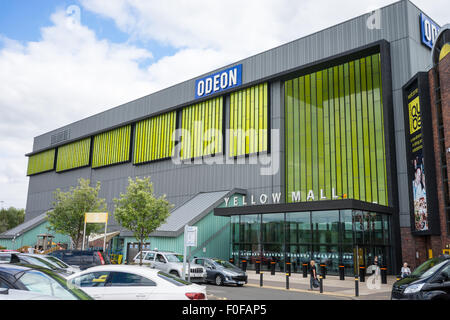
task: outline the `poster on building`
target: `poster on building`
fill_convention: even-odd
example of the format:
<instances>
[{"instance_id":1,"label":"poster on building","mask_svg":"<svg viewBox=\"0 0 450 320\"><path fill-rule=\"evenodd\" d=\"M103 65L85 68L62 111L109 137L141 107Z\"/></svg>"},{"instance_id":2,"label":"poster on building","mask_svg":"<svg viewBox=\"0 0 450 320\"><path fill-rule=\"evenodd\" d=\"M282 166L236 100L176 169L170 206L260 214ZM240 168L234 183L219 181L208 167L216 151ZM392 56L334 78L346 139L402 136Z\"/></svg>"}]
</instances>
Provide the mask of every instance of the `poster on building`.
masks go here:
<instances>
[{"instance_id":1,"label":"poster on building","mask_svg":"<svg viewBox=\"0 0 450 320\"><path fill-rule=\"evenodd\" d=\"M432 187L435 183L434 161L434 147L432 137L432 130L430 110L429 93L427 75L420 73L404 87L405 115L405 129L408 159L408 173L411 207L411 227L413 232L423 234L429 234L434 230L438 230L435 219L438 215L434 214L438 209L436 208L437 204L436 193Z\"/></svg>"}]
</instances>

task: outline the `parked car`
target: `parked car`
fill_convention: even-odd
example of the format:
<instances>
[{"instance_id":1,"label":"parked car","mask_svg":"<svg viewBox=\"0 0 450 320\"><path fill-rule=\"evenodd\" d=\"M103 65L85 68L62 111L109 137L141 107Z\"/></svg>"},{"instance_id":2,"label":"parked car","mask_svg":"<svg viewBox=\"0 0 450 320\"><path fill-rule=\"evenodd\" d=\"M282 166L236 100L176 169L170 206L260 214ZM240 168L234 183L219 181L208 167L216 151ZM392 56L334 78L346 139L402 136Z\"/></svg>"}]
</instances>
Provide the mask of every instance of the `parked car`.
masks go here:
<instances>
[{"instance_id":1,"label":"parked car","mask_svg":"<svg viewBox=\"0 0 450 320\"><path fill-rule=\"evenodd\" d=\"M178 277L181 277L183 273L182 271L183 267L183 255L171 252L149 251L143 251L143 264L146 264L153 268L160 270ZM190 264L190 281L195 282L205 283L207 274L206 270L203 266L196 264ZM133 260L135 263L139 263L140 259L140 253L138 253ZM186 278L188 277L188 273L186 269Z\"/></svg>"},{"instance_id":2,"label":"parked car","mask_svg":"<svg viewBox=\"0 0 450 320\"><path fill-rule=\"evenodd\" d=\"M68 283L81 289L96 299L103 300L202 300L206 300L206 287L190 283L172 275L159 270L149 268L145 266L123 265L105 265L90 268L68 278Z\"/></svg>"},{"instance_id":3,"label":"parked car","mask_svg":"<svg viewBox=\"0 0 450 320\"><path fill-rule=\"evenodd\" d=\"M0 288L0 300L61 300L60 298L53 296L46 295L39 293L38 293L22 290L4 288Z\"/></svg>"},{"instance_id":4,"label":"parked car","mask_svg":"<svg viewBox=\"0 0 450 320\"><path fill-rule=\"evenodd\" d=\"M111 264L109 257L101 251L97 251L93 250L92 251L84 250L59 250L48 254L61 260L67 264L73 267L79 268L80 270L84 270L88 268L100 265Z\"/></svg>"},{"instance_id":5,"label":"parked car","mask_svg":"<svg viewBox=\"0 0 450 320\"><path fill-rule=\"evenodd\" d=\"M56 268L61 269L67 273L70 274L76 273L81 271L80 268L68 265L63 261L54 256L37 254L28 254L42 259L51 264L55 266Z\"/></svg>"},{"instance_id":6,"label":"parked car","mask_svg":"<svg viewBox=\"0 0 450 320\"><path fill-rule=\"evenodd\" d=\"M68 270L55 265L42 258L42 256L37 254L12 253L0 253L0 259L2 259L8 263L22 263L39 266L45 268L52 270L60 275L65 278L73 273L68 271Z\"/></svg>"},{"instance_id":7,"label":"parked car","mask_svg":"<svg viewBox=\"0 0 450 320\"><path fill-rule=\"evenodd\" d=\"M215 258L195 258L192 263L204 266L207 272L206 282L212 282L219 286L226 284L235 284L238 286L243 286L247 281L247 276L245 272L239 268L227 261L221 259Z\"/></svg>"},{"instance_id":8,"label":"parked car","mask_svg":"<svg viewBox=\"0 0 450 320\"><path fill-rule=\"evenodd\" d=\"M80 289L68 286L66 279L65 279L56 273L46 268L33 265L23 264L0 264L0 288L12 289L15 290L23 290L42 295L49 296L64 300L92 300L91 297Z\"/></svg>"},{"instance_id":9,"label":"parked car","mask_svg":"<svg viewBox=\"0 0 450 320\"><path fill-rule=\"evenodd\" d=\"M450 301L450 256L447 255L431 259L425 262L418 267L408 276L394 283L392 288L391 299L395 300L399 299L412 300L446 300Z\"/></svg>"}]
</instances>

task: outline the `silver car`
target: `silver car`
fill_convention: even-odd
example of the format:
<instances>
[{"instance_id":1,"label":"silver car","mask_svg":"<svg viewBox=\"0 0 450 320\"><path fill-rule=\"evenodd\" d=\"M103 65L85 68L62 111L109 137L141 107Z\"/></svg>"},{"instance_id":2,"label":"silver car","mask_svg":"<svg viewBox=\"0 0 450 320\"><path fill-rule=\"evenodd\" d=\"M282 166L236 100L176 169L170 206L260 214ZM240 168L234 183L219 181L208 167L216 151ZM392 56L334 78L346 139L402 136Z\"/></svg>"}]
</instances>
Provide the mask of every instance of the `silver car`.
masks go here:
<instances>
[{"instance_id":1,"label":"silver car","mask_svg":"<svg viewBox=\"0 0 450 320\"><path fill-rule=\"evenodd\" d=\"M183 255L171 252L149 251L143 251L142 253L143 257L142 262L150 266L151 267L176 276L181 278L183 273ZM205 283L207 274L206 270L203 266L196 264L190 263L190 281L193 282ZM133 260L134 263L140 263L140 253L138 253ZM188 279L188 272L186 269L186 279ZM189 264L186 260L186 266Z\"/></svg>"}]
</instances>

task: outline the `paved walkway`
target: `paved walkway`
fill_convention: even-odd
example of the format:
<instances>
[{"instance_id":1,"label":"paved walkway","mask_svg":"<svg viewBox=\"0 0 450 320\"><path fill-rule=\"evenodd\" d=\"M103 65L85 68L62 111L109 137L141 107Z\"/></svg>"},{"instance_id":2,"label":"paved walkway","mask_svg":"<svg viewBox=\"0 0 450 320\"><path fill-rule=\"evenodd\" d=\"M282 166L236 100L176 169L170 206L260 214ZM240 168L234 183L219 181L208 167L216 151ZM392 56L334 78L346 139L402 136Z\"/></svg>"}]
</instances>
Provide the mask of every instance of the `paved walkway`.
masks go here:
<instances>
[{"instance_id":1,"label":"paved walkway","mask_svg":"<svg viewBox=\"0 0 450 320\"><path fill-rule=\"evenodd\" d=\"M379 286L375 286L370 280L368 276L366 276L365 282L359 282L359 296L355 297L355 282L354 277L345 276L345 280L339 280L339 276L333 276L327 275L325 279L323 279L323 293L320 293L319 288L310 291L310 281L309 277L304 279L302 274L292 273L289 279L289 286L291 291L305 292L343 297L350 299L363 300L386 300L390 299L392 284L396 281L396 276L387 276L387 284L381 284L381 278L379 278ZM286 290L286 273L277 273L273 275L269 272L263 272L263 288ZM255 273L255 271L248 271L248 282L247 286L260 287L260 275Z\"/></svg>"}]
</instances>

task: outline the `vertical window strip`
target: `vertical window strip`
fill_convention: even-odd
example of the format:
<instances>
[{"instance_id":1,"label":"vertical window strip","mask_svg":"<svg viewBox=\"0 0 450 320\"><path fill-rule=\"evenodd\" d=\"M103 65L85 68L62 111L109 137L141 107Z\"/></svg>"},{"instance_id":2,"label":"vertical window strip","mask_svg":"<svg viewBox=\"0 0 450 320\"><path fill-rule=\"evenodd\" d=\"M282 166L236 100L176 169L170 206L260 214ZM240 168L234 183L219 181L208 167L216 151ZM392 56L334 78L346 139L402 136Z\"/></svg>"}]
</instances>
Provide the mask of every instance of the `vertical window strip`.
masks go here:
<instances>
[{"instance_id":1,"label":"vertical window strip","mask_svg":"<svg viewBox=\"0 0 450 320\"><path fill-rule=\"evenodd\" d=\"M30 156L28 160L27 175L31 175L48 171L53 170L54 168L55 149L51 149L46 151Z\"/></svg>"},{"instance_id":2,"label":"vertical window strip","mask_svg":"<svg viewBox=\"0 0 450 320\"><path fill-rule=\"evenodd\" d=\"M349 64L350 97L351 115L351 145L352 153L351 151L352 159L353 188L352 199L360 199L359 182L358 152L358 142L357 129L358 125L357 118L356 102L355 89L355 62L351 61Z\"/></svg>"},{"instance_id":3,"label":"vertical window strip","mask_svg":"<svg viewBox=\"0 0 450 320\"><path fill-rule=\"evenodd\" d=\"M287 133L285 138L288 148L286 156L286 162L287 160L286 167L288 168L289 172L293 172L293 160L294 162L293 155L293 139L292 116L293 111L292 108L292 80L286 83L285 97L286 105L285 111L287 115L287 120L286 125ZM293 186L294 174L287 175L287 183L288 193L294 191Z\"/></svg>"},{"instance_id":4,"label":"vertical window strip","mask_svg":"<svg viewBox=\"0 0 450 320\"><path fill-rule=\"evenodd\" d=\"M359 191L359 199L366 202L365 179L364 154L364 139L363 130L364 124L361 96L361 78L360 61L356 59L355 64L355 91L357 119L357 143L358 165Z\"/></svg>"},{"instance_id":5,"label":"vertical window strip","mask_svg":"<svg viewBox=\"0 0 450 320\"><path fill-rule=\"evenodd\" d=\"M375 140L376 138L374 119L374 110L373 91L372 68L372 60L370 56L366 58L366 75L367 79L368 103L369 130L370 155L371 171L372 202L378 203L378 197L377 174L376 146Z\"/></svg>"},{"instance_id":6,"label":"vertical window strip","mask_svg":"<svg viewBox=\"0 0 450 320\"><path fill-rule=\"evenodd\" d=\"M89 165L89 161L90 147L91 138L87 138L82 140L68 144L58 148L58 155L56 170L58 172Z\"/></svg>"},{"instance_id":7,"label":"vertical window strip","mask_svg":"<svg viewBox=\"0 0 450 320\"><path fill-rule=\"evenodd\" d=\"M292 141L293 147L292 152L293 150L293 164L294 182L292 187L293 191L300 190L300 156L299 152L300 143L299 138L300 140L299 132L300 134L299 125L299 94L298 90L299 88L298 81L298 77L292 81L292 107L293 111L292 116L292 127L291 127L293 131L292 135L293 137Z\"/></svg>"}]
</instances>

